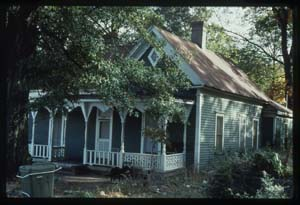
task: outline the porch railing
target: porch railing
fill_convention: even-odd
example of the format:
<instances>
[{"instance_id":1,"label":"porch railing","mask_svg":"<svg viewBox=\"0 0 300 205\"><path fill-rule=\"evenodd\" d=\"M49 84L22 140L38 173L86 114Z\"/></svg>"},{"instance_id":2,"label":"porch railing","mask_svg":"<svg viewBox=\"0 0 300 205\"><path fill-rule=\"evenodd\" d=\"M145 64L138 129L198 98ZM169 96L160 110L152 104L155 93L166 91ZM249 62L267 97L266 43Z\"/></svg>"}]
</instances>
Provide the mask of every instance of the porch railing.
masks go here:
<instances>
[{"instance_id":1,"label":"porch railing","mask_svg":"<svg viewBox=\"0 0 300 205\"><path fill-rule=\"evenodd\" d=\"M165 163L166 163L165 167L165 171L169 171L184 167L184 153L178 153L174 154L166 155L166 159Z\"/></svg>"},{"instance_id":2,"label":"porch railing","mask_svg":"<svg viewBox=\"0 0 300 205\"><path fill-rule=\"evenodd\" d=\"M131 153L125 152L124 155L123 163L127 163L133 166L142 168L147 170L148 169L160 169L161 165L160 155L149 154L135 153Z\"/></svg>"},{"instance_id":3,"label":"porch railing","mask_svg":"<svg viewBox=\"0 0 300 205\"><path fill-rule=\"evenodd\" d=\"M52 159L55 160L62 160L64 159L65 151L65 147L63 146L53 146L52 149Z\"/></svg>"},{"instance_id":4,"label":"porch railing","mask_svg":"<svg viewBox=\"0 0 300 205\"><path fill-rule=\"evenodd\" d=\"M118 166L119 162L119 152L107 152L103 151L87 150L86 153L86 163L90 165L95 165L112 166Z\"/></svg>"},{"instance_id":5,"label":"porch railing","mask_svg":"<svg viewBox=\"0 0 300 205\"><path fill-rule=\"evenodd\" d=\"M48 145L36 144L34 144L33 147L33 153L31 153L32 155L32 157L43 158L48 158L49 156L49 150Z\"/></svg>"}]
</instances>

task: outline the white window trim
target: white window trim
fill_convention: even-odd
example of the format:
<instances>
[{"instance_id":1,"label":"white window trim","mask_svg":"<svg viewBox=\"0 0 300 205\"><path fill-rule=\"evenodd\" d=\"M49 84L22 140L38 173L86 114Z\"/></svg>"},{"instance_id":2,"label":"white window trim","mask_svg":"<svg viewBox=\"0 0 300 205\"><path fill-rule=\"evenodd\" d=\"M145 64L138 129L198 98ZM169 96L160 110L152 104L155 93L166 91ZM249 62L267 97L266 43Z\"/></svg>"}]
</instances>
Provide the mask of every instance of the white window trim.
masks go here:
<instances>
[{"instance_id":1,"label":"white window trim","mask_svg":"<svg viewBox=\"0 0 300 205\"><path fill-rule=\"evenodd\" d=\"M241 139L240 141L241 137L241 124L242 120L245 120L245 126L244 141L244 149L246 149L246 141L247 121L246 115L244 115L240 114L239 117L239 149L241 149Z\"/></svg>"},{"instance_id":2,"label":"white window trim","mask_svg":"<svg viewBox=\"0 0 300 205\"><path fill-rule=\"evenodd\" d=\"M252 148L254 148L254 121L257 121L257 134L256 132L257 136L257 139L255 147L255 149L258 149L259 135L259 126L260 128L259 123L259 119L258 118L254 118L253 120L252 129Z\"/></svg>"},{"instance_id":3,"label":"white window trim","mask_svg":"<svg viewBox=\"0 0 300 205\"><path fill-rule=\"evenodd\" d=\"M152 49L147 57L150 62L152 65L152 66L156 66L156 65L158 62L160 58L160 57L159 53L154 49L156 48L152 48ZM157 56L157 57L156 61L153 61L151 57L151 55L155 52Z\"/></svg>"},{"instance_id":4,"label":"white window trim","mask_svg":"<svg viewBox=\"0 0 300 205\"><path fill-rule=\"evenodd\" d=\"M215 151L216 149L217 133L217 117L221 117L223 118L222 129L222 151L224 151L224 140L225 136L224 131L224 114L218 113L216 113L215 122Z\"/></svg>"}]
</instances>

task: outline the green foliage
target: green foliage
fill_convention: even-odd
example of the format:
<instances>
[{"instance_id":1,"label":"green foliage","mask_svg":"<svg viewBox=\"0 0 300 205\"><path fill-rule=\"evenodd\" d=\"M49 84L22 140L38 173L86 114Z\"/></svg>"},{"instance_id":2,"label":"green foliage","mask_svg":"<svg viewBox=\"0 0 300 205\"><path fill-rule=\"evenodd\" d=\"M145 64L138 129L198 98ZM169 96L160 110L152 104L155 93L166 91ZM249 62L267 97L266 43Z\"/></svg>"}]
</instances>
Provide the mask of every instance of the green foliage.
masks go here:
<instances>
[{"instance_id":1,"label":"green foliage","mask_svg":"<svg viewBox=\"0 0 300 205\"><path fill-rule=\"evenodd\" d=\"M255 153L253 159L255 164L254 165L256 171L261 172L259 171L264 171L273 176L278 177L282 176L284 171L284 167L279 157L278 153L270 151L266 151L262 152L259 152Z\"/></svg>"},{"instance_id":2,"label":"green foliage","mask_svg":"<svg viewBox=\"0 0 300 205\"><path fill-rule=\"evenodd\" d=\"M284 191L282 185L275 185L274 180L270 177L274 177L277 179L289 176L287 173L288 168L283 166L277 152L270 150L265 150L252 153L247 153L241 154L235 153L227 155L215 162L214 167L215 172L210 175L207 187L207 194L211 197L224 198L238 197L245 198L249 197L260 198L269 197L271 198ZM274 191L274 195L272 195L271 191Z\"/></svg>"},{"instance_id":3,"label":"green foliage","mask_svg":"<svg viewBox=\"0 0 300 205\"><path fill-rule=\"evenodd\" d=\"M245 198L264 199L276 199L283 198L281 199L287 198L287 195L284 189L284 187L279 184L275 184L274 179L275 178L270 177L270 175L265 172L263 172L263 177L261 178L262 184L261 188L256 191L255 195L251 195L246 192L242 193L234 193L231 188L228 188L228 193L234 198Z\"/></svg>"},{"instance_id":4,"label":"green foliage","mask_svg":"<svg viewBox=\"0 0 300 205\"><path fill-rule=\"evenodd\" d=\"M144 135L145 137L149 137L151 139L156 142L167 143L167 136L165 130L164 130L160 128L154 128L147 127L144 131Z\"/></svg>"},{"instance_id":5,"label":"green foliage","mask_svg":"<svg viewBox=\"0 0 300 205\"><path fill-rule=\"evenodd\" d=\"M189 40L191 36L191 29L190 25L192 21L200 20L205 21L206 21L211 17L212 13L211 9L204 7L192 7L194 8L188 7L160 7L154 10L162 17L162 22L159 23L164 26L166 29L175 34L185 39Z\"/></svg>"},{"instance_id":6,"label":"green foliage","mask_svg":"<svg viewBox=\"0 0 300 205\"><path fill-rule=\"evenodd\" d=\"M177 109L173 95L180 90L187 88L190 83L182 72L167 58L163 57L158 67L150 67L126 57L130 49L141 37L159 50L161 45L148 34L146 29L159 18L151 8L127 7L123 8L117 7L61 7L45 6L38 10L39 20L37 25L39 32L36 52L30 59L33 73L29 76L33 79L39 79L32 82L31 88L43 89L47 94L35 102L34 107L46 105L52 108L62 108L67 99L72 102L77 100L80 90L88 91L92 89L96 91L97 97L106 103L120 109L127 109L130 113L134 109L136 101L141 99L147 101L149 109L157 109L157 114L172 115ZM169 107L175 109L165 109Z\"/></svg>"}]
</instances>

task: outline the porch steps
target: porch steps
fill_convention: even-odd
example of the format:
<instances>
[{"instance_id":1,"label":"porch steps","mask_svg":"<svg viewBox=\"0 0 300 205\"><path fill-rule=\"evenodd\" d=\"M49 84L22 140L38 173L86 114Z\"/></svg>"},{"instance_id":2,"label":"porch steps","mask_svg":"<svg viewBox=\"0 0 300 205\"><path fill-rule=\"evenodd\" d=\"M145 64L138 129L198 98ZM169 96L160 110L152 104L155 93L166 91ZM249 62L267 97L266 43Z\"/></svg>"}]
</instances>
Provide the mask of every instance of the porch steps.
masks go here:
<instances>
[{"instance_id":1,"label":"porch steps","mask_svg":"<svg viewBox=\"0 0 300 205\"><path fill-rule=\"evenodd\" d=\"M105 174L109 173L112 167L102 166L95 166L87 165L87 168L92 172L96 174Z\"/></svg>"}]
</instances>

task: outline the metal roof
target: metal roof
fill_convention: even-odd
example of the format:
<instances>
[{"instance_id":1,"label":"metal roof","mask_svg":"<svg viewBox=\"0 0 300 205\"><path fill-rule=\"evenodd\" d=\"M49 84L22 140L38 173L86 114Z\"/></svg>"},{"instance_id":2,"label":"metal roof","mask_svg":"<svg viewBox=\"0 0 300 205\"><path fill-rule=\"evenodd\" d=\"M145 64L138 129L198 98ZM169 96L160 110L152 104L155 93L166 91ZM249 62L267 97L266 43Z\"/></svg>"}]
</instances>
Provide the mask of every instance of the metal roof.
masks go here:
<instances>
[{"instance_id":1,"label":"metal roof","mask_svg":"<svg viewBox=\"0 0 300 205\"><path fill-rule=\"evenodd\" d=\"M276 109L285 112L291 113L293 111L275 102L271 99L252 82L244 72L235 65L213 52L207 49L203 49L193 42L187 41L169 32L157 27L155 27L160 33L174 48L186 61L195 72L199 75L200 79L204 82L204 86L211 87L219 90L246 97L252 98L266 102Z\"/></svg>"}]
</instances>

